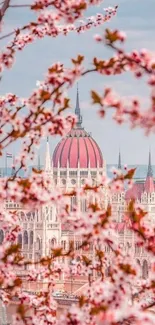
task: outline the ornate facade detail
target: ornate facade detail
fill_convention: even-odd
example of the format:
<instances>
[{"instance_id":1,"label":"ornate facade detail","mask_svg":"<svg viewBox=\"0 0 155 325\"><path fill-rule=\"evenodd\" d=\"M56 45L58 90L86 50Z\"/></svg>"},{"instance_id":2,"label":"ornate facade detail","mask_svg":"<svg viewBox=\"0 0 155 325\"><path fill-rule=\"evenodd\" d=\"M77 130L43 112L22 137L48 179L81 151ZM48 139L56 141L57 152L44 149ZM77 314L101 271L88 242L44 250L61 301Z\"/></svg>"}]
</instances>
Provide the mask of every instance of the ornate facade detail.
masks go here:
<instances>
[{"instance_id":1,"label":"ornate facade detail","mask_svg":"<svg viewBox=\"0 0 155 325\"><path fill-rule=\"evenodd\" d=\"M75 112L77 116L77 122L75 127L58 144L54 152L52 162L51 160L49 142L47 138L46 147L45 164L44 173L54 181L52 186L61 188L66 191L82 187L88 178L91 185L97 185L101 176L106 175L106 162L99 147L90 134L86 132L82 126L82 119L79 102L79 94L77 90L77 96ZM57 246L61 246L65 252L74 241L74 248L79 254L82 254L81 245L81 237L75 236L68 223L63 224L58 218L58 214L55 205L50 204L34 211L23 210L21 206L15 202L11 202L5 201L5 209L14 210L18 210L19 219L21 224L21 231L18 235L17 241L21 248L22 254L27 258L36 261L50 253L51 249ZM145 181L140 180L136 182L131 190L125 190L109 193L106 188L103 188L103 195L100 204L106 208L108 204L111 204L112 210L113 222L118 235L118 243L124 250L124 252L132 252L133 256L136 260L140 267L142 277L146 280L149 270L150 262L144 252L137 244L133 234L127 227L124 221L124 215L127 210L128 202L133 198L148 211L148 219L155 225L155 197L154 182L151 161L151 154L149 151L149 160L147 177ZM86 212L88 207L88 203L95 201L90 192L86 197L78 197L74 196L70 197L70 213L72 213L77 206L78 211ZM102 247L107 255L106 276L110 271L110 257L112 253L109 246ZM0 233L0 245L3 241L5 236L5 232L1 226ZM87 251L88 255L93 256L94 247L93 242ZM118 170L122 168L121 163L121 155L119 150ZM59 263L69 263L63 257ZM38 169L40 169L40 158L38 161Z\"/></svg>"}]
</instances>

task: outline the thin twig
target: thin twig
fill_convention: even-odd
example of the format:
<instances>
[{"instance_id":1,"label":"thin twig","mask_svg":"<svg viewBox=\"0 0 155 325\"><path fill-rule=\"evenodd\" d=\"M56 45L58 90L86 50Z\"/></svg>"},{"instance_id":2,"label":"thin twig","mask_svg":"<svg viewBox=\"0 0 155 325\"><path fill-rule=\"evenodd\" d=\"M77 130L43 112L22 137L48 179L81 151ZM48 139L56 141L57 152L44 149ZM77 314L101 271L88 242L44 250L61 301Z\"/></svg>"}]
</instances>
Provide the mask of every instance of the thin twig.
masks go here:
<instances>
[{"instance_id":1,"label":"thin twig","mask_svg":"<svg viewBox=\"0 0 155 325\"><path fill-rule=\"evenodd\" d=\"M31 5L29 4L22 4L20 5L9 5L10 8L16 8L25 7L29 7L30 9Z\"/></svg>"},{"instance_id":2,"label":"thin twig","mask_svg":"<svg viewBox=\"0 0 155 325\"><path fill-rule=\"evenodd\" d=\"M2 40L15 34L15 31L13 31L0 37L0 40Z\"/></svg>"}]
</instances>

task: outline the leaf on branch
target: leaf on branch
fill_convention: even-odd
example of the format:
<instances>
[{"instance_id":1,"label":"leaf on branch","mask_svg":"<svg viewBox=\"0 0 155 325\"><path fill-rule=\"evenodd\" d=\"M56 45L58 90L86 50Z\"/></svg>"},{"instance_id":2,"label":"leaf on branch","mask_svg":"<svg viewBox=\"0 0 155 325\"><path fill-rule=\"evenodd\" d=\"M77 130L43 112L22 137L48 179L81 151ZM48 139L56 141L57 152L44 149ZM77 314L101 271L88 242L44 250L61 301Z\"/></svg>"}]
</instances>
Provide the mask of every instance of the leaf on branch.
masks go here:
<instances>
[{"instance_id":1,"label":"leaf on branch","mask_svg":"<svg viewBox=\"0 0 155 325\"><path fill-rule=\"evenodd\" d=\"M136 273L135 269L132 268L130 264L126 264L120 263L119 266L122 271L127 274L137 275L136 274Z\"/></svg>"},{"instance_id":2,"label":"leaf on branch","mask_svg":"<svg viewBox=\"0 0 155 325\"><path fill-rule=\"evenodd\" d=\"M31 10L40 10L44 8L43 4L38 2L38 3L35 4L31 6Z\"/></svg>"},{"instance_id":3,"label":"leaf on branch","mask_svg":"<svg viewBox=\"0 0 155 325\"><path fill-rule=\"evenodd\" d=\"M41 174L42 172L42 170L39 170L35 168L32 168L32 171L37 174Z\"/></svg>"},{"instance_id":4,"label":"leaf on branch","mask_svg":"<svg viewBox=\"0 0 155 325\"><path fill-rule=\"evenodd\" d=\"M124 179L132 179L135 173L136 169L137 168L132 168L134 169L130 169L124 177Z\"/></svg>"},{"instance_id":5,"label":"leaf on branch","mask_svg":"<svg viewBox=\"0 0 155 325\"><path fill-rule=\"evenodd\" d=\"M100 250L98 250L97 249L96 254L99 258L100 259L102 259L104 256L104 252Z\"/></svg>"},{"instance_id":6,"label":"leaf on branch","mask_svg":"<svg viewBox=\"0 0 155 325\"><path fill-rule=\"evenodd\" d=\"M76 196L76 191L74 190L68 193L64 193L64 196L71 197L72 196Z\"/></svg>"},{"instance_id":7,"label":"leaf on branch","mask_svg":"<svg viewBox=\"0 0 155 325\"><path fill-rule=\"evenodd\" d=\"M113 43L117 41L118 39L119 41L118 31L117 30L113 31L111 31L108 29L106 29L105 34L105 39L111 43Z\"/></svg>"},{"instance_id":8,"label":"leaf on branch","mask_svg":"<svg viewBox=\"0 0 155 325\"><path fill-rule=\"evenodd\" d=\"M100 209L97 203L93 204L94 203L90 203L88 207L90 209L94 212L100 211Z\"/></svg>"},{"instance_id":9,"label":"leaf on branch","mask_svg":"<svg viewBox=\"0 0 155 325\"><path fill-rule=\"evenodd\" d=\"M58 257L62 255L62 248L54 248L56 249L52 249L52 253L54 257Z\"/></svg>"},{"instance_id":10,"label":"leaf on branch","mask_svg":"<svg viewBox=\"0 0 155 325\"><path fill-rule=\"evenodd\" d=\"M6 251L6 256L11 255L18 252L20 247L18 244L14 244L10 246Z\"/></svg>"},{"instance_id":11,"label":"leaf on branch","mask_svg":"<svg viewBox=\"0 0 155 325\"><path fill-rule=\"evenodd\" d=\"M19 313L22 319L24 319L26 311L26 308L24 304L20 304L17 308L17 313Z\"/></svg>"},{"instance_id":12,"label":"leaf on branch","mask_svg":"<svg viewBox=\"0 0 155 325\"><path fill-rule=\"evenodd\" d=\"M82 254L82 258L86 266L89 266L91 263L91 261L87 256L83 255Z\"/></svg>"},{"instance_id":13,"label":"leaf on branch","mask_svg":"<svg viewBox=\"0 0 155 325\"><path fill-rule=\"evenodd\" d=\"M19 277L14 280L14 284L16 287L20 287L22 285L22 281Z\"/></svg>"},{"instance_id":14,"label":"leaf on branch","mask_svg":"<svg viewBox=\"0 0 155 325\"><path fill-rule=\"evenodd\" d=\"M84 1L82 4L81 2L78 6L78 10L85 10L87 7L87 5Z\"/></svg>"},{"instance_id":15,"label":"leaf on branch","mask_svg":"<svg viewBox=\"0 0 155 325\"><path fill-rule=\"evenodd\" d=\"M19 28L15 30L15 33L17 37L20 33L20 29Z\"/></svg>"},{"instance_id":16,"label":"leaf on branch","mask_svg":"<svg viewBox=\"0 0 155 325\"><path fill-rule=\"evenodd\" d=\"M105 312L108 308L108 307L104 305L101 305L97 307L92 307L90 313L92 315L97 315L101 312Z\"/></svg>"},{"instance_id":17,"label":"leaf on branch","mask_svg":"<svg viewBox=\"0 0 155 325\"><path fill-rule=\"evenodd\" d=\"M68 98L64 98L64 103L63 107L62 107L58 110L58 114L59 114L71 106L69 105L70 99Z\"/></svg>"},{"instance_id":18,"label":"leaf on branch","mask_svg":"<svg viewBox=\"0 0 155 325\"><path fill-rule=\"evenodd\" d=\"M84 56L78 55L77 59L72 59L72 63L76 65L80 65L83 61L84 60Z\"/></svg>"},{"instance_id":19,"label":"leaf on branch","mask_svg":"<svg viewBox=\"0 0 155 325\"><path fill-rule=\"evenodd\" d=\"M84 306L85 304L85 302L86 304L88 299L83 295L81 296L80 296L79 300L79 304L80 308Z\"/></svg>"},{"instance_id":20,"label":"leaf on branch","mask_svg":"<svg viewBox=\"0 0 155 325\"><path fill-rule=\"evenodd\" d=\"M43 90L41 90L40 94L40 98L45 101L49 100L51 98L51 94L47 91Z\"/></svg>"},{"instance_id":21,"label":"leaf on branch","mask_svg":"<svg viewBox=\"0 0 155 325\"><path fill-rule=\"evenodd\" d=\"M112 215L112 211L111 206L109 203L106 211L106 217L108 218Z\"/></svg>"},{"instance_id":22,"label":"leaf on branch","mask_svg":"<svg viewBox=\"0 0 155 325\"><path fill-rule=\"evenodd\" d=\"M102 103L101 98L97 92L93 91L91 91L91 97L93 101L93 104L100 104L102 107Z\"/></svg>"},{"instance_id":23,"label":"leaf on branch","mask_svg":"<svg viewBox=\"0 0 155 325\"><path fill-rule=\"evenodd\" d=\"M93 60L94 65L97 70L103 70L101 69L105 68L105 61L101 60L99 60L95 57Z\"/></svg>"}]
</instances>

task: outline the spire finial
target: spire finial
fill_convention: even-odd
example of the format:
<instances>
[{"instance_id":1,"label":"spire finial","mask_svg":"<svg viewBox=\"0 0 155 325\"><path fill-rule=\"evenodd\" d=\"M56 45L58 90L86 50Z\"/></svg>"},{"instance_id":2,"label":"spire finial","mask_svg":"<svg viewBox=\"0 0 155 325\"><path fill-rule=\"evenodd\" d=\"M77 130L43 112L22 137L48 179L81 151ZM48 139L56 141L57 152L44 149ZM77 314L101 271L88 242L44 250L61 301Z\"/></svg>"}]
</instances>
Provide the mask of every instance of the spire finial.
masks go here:
<instances>
[{"instance_id":1,"label":"spire finial","mask_svg":"<svg viewBox=\"0 0 155 325\"><path fill-rule=\"evenodd\" d=\"M121 154L120 149L119 147L119 151L118 164L118 169L121 170L122 169L121 162Z\"/></svg>"},{"instance_id":2,"label":"spire finial","mask_svg":"<svg viewBox=\"0 0 155 325\"><path fill-rule=\"evenodd\" d=\"M76 126L79 128L81 128L82 122L82 118L80 110L79 99L79 93L78 82L77 85L77 93L76 104L75 113L77 116L77 121Z\"/></svg>"},{"instance_id":3,"label":"spire finial","mask_svg":"<svg viewBox=\"0 0 155 325\"><path fill-rule=\"evenodd\" d=\"M148 168L147 177L153 177L153 173L151 161L151 151L149 148L149 157Z\"/></svg>"},{"instance_id":4,"label":"spire finial","mask_svg":"<svg viewBox=\"0 0 155 325\"><path fill-rule=\"evenodd\" d=\"M40 159L40 154L38 154L38 170L41 170Z\"/></svg>"},{"instance_id":5,"label":"spire finial","mask_svg":"<svg viewBox=\"0 0 155 325\"><path fill-rule=\"evenodd\" d=\"M51 171L51 164L50 151L48 137L47 138L46 148L45 163L45 171L47 172Z\"/></svg>"}]
</instances>

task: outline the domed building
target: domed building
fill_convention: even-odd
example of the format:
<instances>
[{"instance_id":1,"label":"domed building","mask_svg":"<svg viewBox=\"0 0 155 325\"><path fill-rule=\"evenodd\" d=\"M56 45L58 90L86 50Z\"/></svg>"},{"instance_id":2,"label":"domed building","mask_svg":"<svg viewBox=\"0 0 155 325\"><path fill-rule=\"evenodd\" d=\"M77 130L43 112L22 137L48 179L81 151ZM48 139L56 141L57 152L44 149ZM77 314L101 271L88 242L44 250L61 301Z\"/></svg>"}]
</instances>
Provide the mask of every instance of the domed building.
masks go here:
<instances>
[{"instance_id":1,"label":"domed building","mask_svg":"<svg viewBox=\"0 0 155 325\"><path fill-rule=\"evenodd\" d=\"M106 163L102 155L100 148L96 142L93 138L90 133L86 132L82 124L82 116L80 110L79 97L79 93L77 88L77 93L75 113L77 117L77 122L75 126L57 145L54 151L53 156L52 162L54 179L56 185L69 187L76 186L82 186L87 178L92 180L93 186L97 182L97 178L101 175L106 174Z\"/></svg>"},{"instance_id":2,"label":"domed building","mask_svg":"<svg viewBox=\"0 0 155 325\"><path fill-rule=\"evenodd\" d=\"M94 246L92 242L87 252L83 252L81 248L82 239L81 236L74 232L71 226L71 218L75 218L75 207L76 209L76 218L80 217L82 213L86 212L90 202L96 203L95 193L91 191L87 191L82 196L78 194L76 195L71 193L73 189L78 189L84 186L87 179L91 185L96 185L100 180L100 176L106 175L106 162L98 145L90 133L84 129L83 124L79 101L79 94L77 89L77 94L75 112L77 119L76 125L72 129L66 136L61 139L54 150L52 160L50 154L50 149L48 139L46 144L45 165L44 170L46 174L52 181L53 188L62 188L66 193L70 192L71 196L68 196L69 216L69 222L62 222L59 217L58 210L59 207L50 202L46 206L38 207L33 211L24 208L18 203L11 201L4 202L4 208L9 211L18 210L18 214L21 227L21 231L18 235L17 241L21 248L22 253L25 259L36 261L50 253L52 248L60 246L67 252L71 243L74 243L74 248L79 256L86 253L90 258L94 258ZM137 181L131 189L126 190L125 188L119 192L114 190L109 193L106 188L102 188L102 192L100 198L100 203L104 209L110 202L112 209L113 225L118 233L118 245L122 246L125 254L131 251L141 267L142 271L142 278L147 278L150 262L145 253L136 243L134 235L127 226L124 217L128 210L128 202L134 197L137 203L145 207L153 226L155 223L155 183L151 163L151 153L149 153L148 173L145 182L141 180ZM108 275L112 252L109 247L105 245L104 249L107 259L106 274ZM0 245L3 242L5 235L3 227L0 227ZM68 257L61 257L58 261L63 264L71 263ZM121 163L121 157L119 152L118 169L122 170ZM37 284L38 290L42 289L42 282ZM74 290L78 288L79 283L74 283ZM67 284L71 285L72 281L65 279ZM25 275L26 269L23 269L21 273ZM64 280L63 275L61 279L61 286ZM27 281L24 286L27 290ZM29 291L32 285L29 283ZM111 234L109 229L109 239Z\"/></svg>"},{"instance_id":3,"label":"domed building","mask_svg":"<svg viewBox=\"0 0 155 325\"><path fill-rule=\"evenodd\" d=\"M77 119L76 125L71 130L65 137L63 137L57 145L53 153L52 161L51 162L49 143L47 139L45 166L45 171L53 181L53 186L57 188L63 188L67 192L83 187L86 181L88 180L90 185L95 186L100 181L100 177L106 174L106 162L104 159L100 148L90 133L86 132L83 126L79 100L79 93L77 88L77 94L75 112ZM60 222L55 206L51 207L45 207L42 211L43 219L50 220L50 227L47 227L46 232L46 238L42 244L44 245L44 255L46 255L52 247L59 245L65 250L69 249L70 243L74 241L74 246L77 252L81 244L81 237L73 232L70 221L68 222ZM86 213L90 202L95 203L96 199L94 193L88 190L86 194L81 196L77 194L68 197L69 202L70 216L72 219L72 212L77 211L77 218L80 217L80 212ZM106 199L107 197L105 188L103 188L102 205L103 207L107 204ZM88 253L92 254L92 249Z\"/></svg>"}]
</instances>

